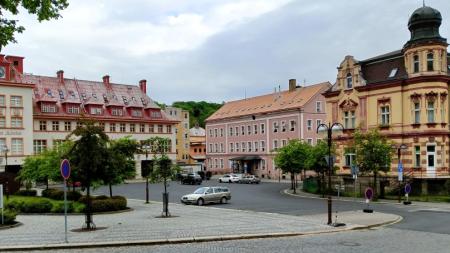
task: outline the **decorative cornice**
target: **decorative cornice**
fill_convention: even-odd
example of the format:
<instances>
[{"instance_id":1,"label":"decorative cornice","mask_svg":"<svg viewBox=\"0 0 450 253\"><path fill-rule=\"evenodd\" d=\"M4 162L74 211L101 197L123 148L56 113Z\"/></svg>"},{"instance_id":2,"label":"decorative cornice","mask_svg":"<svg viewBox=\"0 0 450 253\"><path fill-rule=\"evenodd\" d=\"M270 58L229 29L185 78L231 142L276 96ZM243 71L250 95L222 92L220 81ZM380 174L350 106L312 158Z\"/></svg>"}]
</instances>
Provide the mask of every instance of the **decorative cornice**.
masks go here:
<instances>
[{"instance_id":1,"label":"decorative cornice","mask_svg":"<svg viewBox=\"0 0 450 253\"><path fill-rule=\"evenodd\" d=\"M386 97L382 96L384 97L377 99L378 104L383 104L390 103L391 99L390 97Z\"/></svg>"},{"instance_id":2,"label":"decorative cornice","mask_svg":"<svg viewBox=\"0 0 450 253\"><path fill-rule=\"evenodd\" d=\"M423 95L416 92L414 92L414 93L410 95L411 100L415 101L419 101L421 98L422 96Z\"/></svg>"},{"instance_id":3,"label":"decorative cornice","mask_svg":"<svg viewBox=\"0 0 450 253\"><path fill-rule=\"evenodd\" d=\"M425 94L427 100L433 101L436 100L437 96L438 98L438 93L437 93L433 91L430 92Z\"/></svg>"},{"instance_id":4,"label":"decorative cornice","mask_svg":"<svg viewBox=\"0 0 450 253\"><path fill-rule=\"evenodd\" d=\"M343 111L346 111L355 110L358 105L359 104L351 99L347 99L343 101L342 102L339 106Z\"/></svg>"}]
</instances>

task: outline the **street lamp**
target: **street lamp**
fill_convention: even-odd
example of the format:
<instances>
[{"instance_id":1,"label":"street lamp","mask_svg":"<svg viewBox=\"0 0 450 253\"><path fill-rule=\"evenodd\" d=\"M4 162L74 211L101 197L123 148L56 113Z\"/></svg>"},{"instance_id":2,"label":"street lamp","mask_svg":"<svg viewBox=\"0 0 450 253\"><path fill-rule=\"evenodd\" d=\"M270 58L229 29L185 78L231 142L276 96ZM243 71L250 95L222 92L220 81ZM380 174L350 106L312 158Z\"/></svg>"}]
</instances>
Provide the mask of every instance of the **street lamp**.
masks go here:
<instances>
[{"instance_id":1,"label":"street lamp","mask_svg":"<svg viewBox=\"0 0 450 253\"><path fill-rule=\"evenodd\" d=\"M401 200L401 183L403 179L403 166L401 160L401 151L407 149L407 145L405 144L395 145L395 144L391 146L393 149L397 149L398 167L398 180L399 184L398 195L398 201L400 204Z\"/></svg>"},{"instance_id":2,"label":"street lamp","mask_svg":"<svg viewBox=\"0 0 450 253\"><path fill-rule=\"evenodd\" d=\"M8 157L7 152L8 154L9 150L5 143L1 148L1 151L4 152L5 156L5 172L6 172L8 164ZM7 178L6 185L5 189L7 197L8 200L9 198L9 189L8 176Z\"/></svg>"},{"instance_id":3,"label":"street lamp","mask_svg":"<svg viewBox=\"0 0 450 253\"><path fill-rule=\"evenodd\" d=\"M332 224L332 208L331 187L331 176L334 163L334 162L331 156L332 139L332 135L333 133L338 134L342 133L344 129L343 125L337 122L332 124L328 122L328 125L323 123L317 126L317 131L315 131L319 134L327 134L328 154L328 193L327 201L328 207L328 220L327 224L330 225Z\"/></svg>"},{"instance_id":4,"label":"street lamp","mask_svg":"<svg viewBox=\"0 0 450 253\"><path fill-rule=\"evenodd\" d=\"M143 175L146 179L146 202L144 203L148 204L149 202L149 181L148 176L149 178L148 157L148 153L151 147L148 145L142 145L142 147L141 147L145 152L145 168L141 169L141 171Z\"/></svg>"}]
</instances>

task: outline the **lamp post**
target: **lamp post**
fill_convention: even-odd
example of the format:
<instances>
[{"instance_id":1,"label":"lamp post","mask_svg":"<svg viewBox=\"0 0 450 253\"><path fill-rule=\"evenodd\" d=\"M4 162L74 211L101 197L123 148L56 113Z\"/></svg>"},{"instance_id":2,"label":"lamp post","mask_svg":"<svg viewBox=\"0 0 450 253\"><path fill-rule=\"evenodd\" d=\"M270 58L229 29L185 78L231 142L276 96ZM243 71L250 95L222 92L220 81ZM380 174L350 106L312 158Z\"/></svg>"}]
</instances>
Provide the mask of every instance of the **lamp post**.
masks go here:
<instances>
[{"instance_id":1,"label":"lamp post","mask_svg":"<svg viewBox=\"0 0 450 253\"><path fill-rule=\"evenodd\" d=\"M400 204L401 200L401 183L403 178L404 177L399 175L402 173L403 173L403 168L401 160L401 151L407 149L407 145L405 144L401 144L399 145L393 145L392 147L393 149L397 149L398 167L398 175L399 173L398 180L398 184L399 182L398 188L399 186L398 193L398 201Z\"/></svg>"},{"instance_id":2,"label":"lamp post","mask_svg":"<svg viewBox=\"0 0 450 253\"><path fill-rule=\"evenodd\" d=\"M332 124L331 123L318 125L317 130L316 132L322 134L327 134L328 154L328 191L327 201L328 211L328 220L327 224L330 225L332 224L332 208L331 187L331 176L334 163L332 158L331 156L332 138L332 134L335 133L337 134L342 132L344 129L343 125L337 122Z\"/></svg>"},{"instance_id":3,"label":"lamp post","mask_svg":"<svg viewBox=\"0 0 450 253\"><path fill-rule=\"evenodd\" d=\"M6 172L8 164L8 157L7 152L8 154L9 150L5 143L1 148L1 151L4 152L5 156L5 172ZM5 190L7 197L8 200L9 198L9 182L8 177L5 178L7 178Z\"/></svg>"},{"instance_id":4,"label":"lamp post","mask_svg":"<svg viewBox=\"0 0 450 253\"><path fill-rule=\"evenodd\" d=\"M149 181L148 176L149 178L148 159L148 151L150 150L150 146L148 145L143 145L142 148L145 152L145 166L144 170L140 170L144 172L143 175L146 179L146 202L144 203L148 204L149 202Z\"/></svg>"}]
</instances>

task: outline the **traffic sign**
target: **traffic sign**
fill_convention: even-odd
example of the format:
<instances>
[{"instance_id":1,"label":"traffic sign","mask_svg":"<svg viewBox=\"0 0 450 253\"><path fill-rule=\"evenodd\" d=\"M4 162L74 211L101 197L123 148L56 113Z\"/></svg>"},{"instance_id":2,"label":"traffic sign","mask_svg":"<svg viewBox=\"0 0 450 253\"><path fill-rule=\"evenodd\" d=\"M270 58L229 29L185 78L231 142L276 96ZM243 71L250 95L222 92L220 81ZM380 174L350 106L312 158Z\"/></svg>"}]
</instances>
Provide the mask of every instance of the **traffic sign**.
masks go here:
<instances>
[{"instance_id":1,"label":"traffic sign","mask_svg":"<svg viewBox=\"0 0 450 253\"><path fill-rule=\"evenodd\" d=\"M403 166L401 160L398 164L398 181L403 181Z\"/></svg>"},{"instance_id":2,"label":"traffic sign","mask_svg":"<svg viewBox=\"0 0 450 253\"><path fill-rule=\"evenodd\" d=\"M408 194L411 192L411 185L410 184L406 184L404 188L405 193Z\"/></svg>"},{"instance_id":3,"label":"traffic sign","mask_svg":"<svg viewBox=\"0 0 450 253\"><path fill-rule=\"evenodd\" d=\"M373 189L371 187L367 187L365 191L365 196L367 200L371 200L373 197Z\"/></svg>"},{"instance_id":4,"label":"traffic sign","mask_svg":"<svg viewBox=\"0 0 450 253\"><path fill-rule=\"evenodd\" d=\"M66 159L65 159L61 162L60 169L62 177L66 180L70 177L70 171L71 173L70 165L69 161Z\"/></svg>"}]
</instances>

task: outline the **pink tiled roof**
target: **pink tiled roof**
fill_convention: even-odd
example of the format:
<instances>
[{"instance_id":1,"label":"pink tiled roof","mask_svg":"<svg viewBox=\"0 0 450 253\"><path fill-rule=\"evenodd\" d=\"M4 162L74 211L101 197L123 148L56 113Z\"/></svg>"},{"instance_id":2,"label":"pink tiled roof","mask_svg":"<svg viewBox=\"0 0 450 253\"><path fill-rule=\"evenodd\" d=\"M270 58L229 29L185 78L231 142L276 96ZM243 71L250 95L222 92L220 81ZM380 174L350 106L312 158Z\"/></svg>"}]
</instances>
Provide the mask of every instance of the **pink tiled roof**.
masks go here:
<instances>
[{"instance_id":1,"label":"pink tiled roof","mask_svg":"<svg viewBox=\"0 0 450 253\"><path fill-rule=\"evenodd\" d=\"M297 88L293 91L283 91L255 97L225 103L222 107L208 118L207 121L223 119L235 117L265 113L291 109L303 107L313 96L326 90L332 85L328 82L321 83Z\"/></svg>"}]
</instances>

